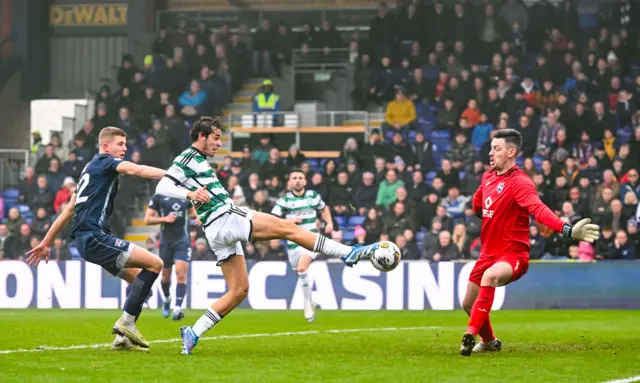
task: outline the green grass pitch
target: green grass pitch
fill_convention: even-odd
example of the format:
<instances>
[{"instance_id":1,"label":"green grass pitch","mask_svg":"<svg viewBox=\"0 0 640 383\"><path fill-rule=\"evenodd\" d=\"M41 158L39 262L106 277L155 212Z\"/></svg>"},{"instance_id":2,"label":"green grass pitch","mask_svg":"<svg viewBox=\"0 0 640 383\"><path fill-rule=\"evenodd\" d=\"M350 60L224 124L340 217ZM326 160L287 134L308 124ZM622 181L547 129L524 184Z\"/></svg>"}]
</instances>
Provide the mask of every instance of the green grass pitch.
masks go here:
<instances>
[{"instance_id":1,"label":"green grass pitch","mask_svg":"<svg viewBox=\"0 0 640 383\"><path fill-rule=\"evenodd\" d=\"M105 345L112 341L111 326L119 315L118 311L90 310L0 310L0 382L263 382L566 382L595 383L640 376L640 311L534 311L506 310L492 313L491 317L497 334L506 344L501 352L462 358L458 353L460 337L466 325L466 315L460 311L318 311L316 321L309 325L298 311L234 311L204 337L191 356L179 355L178 326L193 323L202 311L189 311L181 323L162 318L159 310L145 310L138 324L145 337L152 343L150 352L113 352Z\"/></svg>"}]
</instances>

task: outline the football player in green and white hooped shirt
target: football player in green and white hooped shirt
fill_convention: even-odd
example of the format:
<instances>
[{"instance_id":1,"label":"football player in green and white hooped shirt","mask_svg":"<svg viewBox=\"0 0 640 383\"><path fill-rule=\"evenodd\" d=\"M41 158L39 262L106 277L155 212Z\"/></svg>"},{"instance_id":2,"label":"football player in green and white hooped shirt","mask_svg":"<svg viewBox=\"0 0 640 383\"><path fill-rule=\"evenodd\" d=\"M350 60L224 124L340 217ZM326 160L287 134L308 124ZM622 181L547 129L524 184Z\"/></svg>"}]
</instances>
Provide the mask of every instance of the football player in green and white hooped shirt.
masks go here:
<instances>
[{"instance_id":1,"label":"football player in green and white hooped shirt","mask_svg":"<svg viewBox=\"0 0 640 383\"><path fill-rule=\"evenodd\" d=\"M299 227L317 234L316 223L318 210L322 212L322 219L326 223L325 232L329 234L333 231L332 217L329 208L316 191L306 190L307 181L302 170L296 169L289 173L289 185L292 190L279 199L272 210L272 214L292 221ZM308 279L308 269L311 262L317 257L318 253L306 249L289 240L288 245L288 256L291 267L297 272L304 298L304 316L310 322L314 321L315 304L312 300L311 293L311 286Z\"/></svg>"},{"instance_id":2,"label":"football player in green and white hooped shirt","mask_svg":"<svg viewBox=\"0 0 640 383\"><path fill-rule=\"evenodd\" d=\"M177 157L156 188L156 193L168 197L195 200L194 204L209 244L215 254L228 287L227 292L212 305L193 326L182 327L180 331L183 342L182 349L183 354L190 355L200 336L210 329L245 299L248 293L248 274L242 248L240 241L265 241L275 239L284 239L295 243L311 251L318 252L330 257L340 258L346 265L351 267L361 259L368 258L379 247L379 243L366 246L347 246L302 228L290 221L268 214L237 207L222 186L213 170L205 158L214 155L222 144L221 139L226 130L217 118L203 117L193 124L190 134L193 144Z\"/></svg>"}]
</instances>

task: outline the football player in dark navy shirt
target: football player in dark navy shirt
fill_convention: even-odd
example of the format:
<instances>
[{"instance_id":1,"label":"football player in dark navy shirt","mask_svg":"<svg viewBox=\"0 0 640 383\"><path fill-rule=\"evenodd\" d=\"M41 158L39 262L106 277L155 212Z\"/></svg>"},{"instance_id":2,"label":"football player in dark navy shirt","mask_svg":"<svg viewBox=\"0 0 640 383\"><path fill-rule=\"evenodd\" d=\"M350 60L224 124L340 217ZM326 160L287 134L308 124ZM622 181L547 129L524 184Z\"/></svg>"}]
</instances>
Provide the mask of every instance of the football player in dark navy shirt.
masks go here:
<instances>
[{"instance_id":1,"label":"football player in dark navy shirt","mask_svg":"<svg viewBox=\"0 0 640 383\"><path fill-rule=\"evenodd\" d=\"M173 320L181 320L184 316L182 305L187 289L187 277L191 255L191 246L188 230L189 217L196 220L196 224L200 224L196 211L189 201L155 194L149 202L143 222L148 225L161 224L159 255L165 265L161 275L161 285L165 299L162 310L162 315L167 319L170 314L170 307L172 299L170 293L172 267L175 263L176 278L177 282L175 294L176 299L173 311Z\"/></svg>"},{"instance_id":2,"label":"football player in dark navy shirt","mask_svg":"<svg viewBox=\"0 0 640 383\"><path fill-rule=\"evenodd\" d=\"M99 153L87 164L82 172L76 193L73 194L68 205L51 226L41 244L27 253L29 264L37 266L42 258L48 261L52 242L69 222L73 220L70 236L74 240L79 253L87 261L99 265L112 274L130 283L132 287L125 302L123 313L113 327L112 332L117 335L113 345L114 350L134 348L148 349L149 345L137 328L135 322L140 314L144 302L163 267L162 260L147 250L112 235L108 224L118 186L118 177L122 174L157 180L163 178L165 170L137 164L123 160L126 152L126 133L119 128L108 127L101 130L99 137ZM208 201L209 197L204 191L189 192L188 199Z\"/></svg>"}]
</instances>

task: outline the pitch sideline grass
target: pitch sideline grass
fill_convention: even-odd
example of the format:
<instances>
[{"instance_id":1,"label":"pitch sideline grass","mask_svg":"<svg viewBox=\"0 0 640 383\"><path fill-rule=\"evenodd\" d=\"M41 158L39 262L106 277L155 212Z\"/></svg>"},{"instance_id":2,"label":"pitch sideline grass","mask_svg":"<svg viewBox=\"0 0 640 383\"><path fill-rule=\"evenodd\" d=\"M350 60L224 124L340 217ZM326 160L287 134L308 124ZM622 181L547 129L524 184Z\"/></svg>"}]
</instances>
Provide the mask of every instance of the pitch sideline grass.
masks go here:
<instances>
[{"instance_id":1,"label":"pitch sideline grass","mask_svg":"<svg viewBox=\"0 0 640 383\"><path fill-rule=\"evenodd\" d=\"M220 382L320 381L325 382L553 382L601 382L640 376L640 355L634 347L640 340L640 311L500 311L491 314L497 335L506 343L503 352L462 358L458 355L459 337L467 324L463 312L405 311L319 311L315 323L307 324L300 312L238 310L205 336L216 338L202 341L189 358L179 354L178 327L193 323L202 312L189 310L184 321L176 322L162 318L158 310L144 312L138 325L148 340L163 342L152 344L150 353L108 351L106 345L114 338L109 334L111 325L120 314L116 311L90 310L0 310L0 350L33 349L44 346L61 348L80 345L104 344L98 348L47 350L40 352L0 354L0 382L117 382L214 380ZM371 330L391 327L399 330Z\"/></svg>"}]
</instances>

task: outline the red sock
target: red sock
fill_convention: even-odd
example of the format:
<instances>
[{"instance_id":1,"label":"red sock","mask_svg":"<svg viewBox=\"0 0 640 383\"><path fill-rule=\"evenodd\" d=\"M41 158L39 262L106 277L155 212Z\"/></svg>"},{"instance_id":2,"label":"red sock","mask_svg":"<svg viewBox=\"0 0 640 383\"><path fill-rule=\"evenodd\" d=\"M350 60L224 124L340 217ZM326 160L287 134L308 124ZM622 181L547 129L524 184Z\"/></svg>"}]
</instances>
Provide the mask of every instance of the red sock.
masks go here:
<instances>
[{"instance_id":1,"label":"red sock","mask_svg":"<svg viewBox=\"0 0 640 383\"><path fill-rule=\"evenodd\" d=\"M489 286L480 286L479 294L472 307L469 323L466 331L474 335L478 335L480 331L488 320L491 308L493 303L495 291L495 287Z\"/></svg>"},{"instance_id":2,"label":"red sock","mask_svg":"<svg viewBox=\"0 0 640 383\"><path fill-rule=\"evenodd\" d=\"M488 317L483 327L480 329L479 334L481 337L482 342L487 343L492 342L495 338L495 336L493 332L492 327L490 320Z\"/></svg>"}]
</instances>

